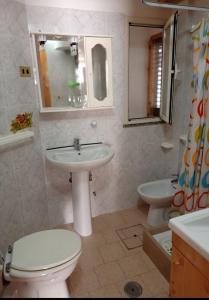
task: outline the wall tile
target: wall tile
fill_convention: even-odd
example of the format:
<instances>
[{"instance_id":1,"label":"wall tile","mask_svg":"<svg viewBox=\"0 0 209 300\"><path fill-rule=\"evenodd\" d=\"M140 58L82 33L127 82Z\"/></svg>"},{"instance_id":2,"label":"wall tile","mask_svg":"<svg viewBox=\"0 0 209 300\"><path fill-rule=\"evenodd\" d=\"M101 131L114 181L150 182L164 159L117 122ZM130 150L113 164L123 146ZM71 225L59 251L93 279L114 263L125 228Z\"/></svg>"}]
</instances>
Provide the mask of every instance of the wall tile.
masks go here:
<instances>
[{"instance_id":1,"label":"wall tile","mask_svg":"<svg viewBox=\"0 0 209 300\"><path fill-rule=\"evenodd\" d=\"M26 234L45 229L49 227L48 212L48 207L46 191L44 164L40 137L39 124L39 117L35 92L33 78L20 78L19 73L19 65L27 65L31 66L31 58L25 6L15 1L5 0L0 0L0 37L1 41L0 48L1 57L0 62L0 134L11 134L10 129L11 120L15 118L18 113L29 111L33 112L33 116L34 124L32 129L35 134L34 140L17 146L12 146L7 150L1 150L0 155L0 224L1 232L0 249L5 252L9 244Z\"/></svg>"}]
</instances>

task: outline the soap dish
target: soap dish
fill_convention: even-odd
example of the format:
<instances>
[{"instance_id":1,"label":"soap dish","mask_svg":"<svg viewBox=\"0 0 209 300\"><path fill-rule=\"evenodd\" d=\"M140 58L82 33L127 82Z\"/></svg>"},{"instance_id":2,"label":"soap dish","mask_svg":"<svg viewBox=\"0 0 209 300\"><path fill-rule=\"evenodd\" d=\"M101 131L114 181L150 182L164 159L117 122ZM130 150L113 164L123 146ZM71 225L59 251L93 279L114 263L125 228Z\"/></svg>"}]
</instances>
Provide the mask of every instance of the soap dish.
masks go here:
<instances>
[{"instance_id":1,"label":"soap dish","mask_svg":"<svg viewBox=\"0 0 209 300\"><path fill-rule=\"evenodd\" d=\"M162 148L166 150L170 150L174 148L174 144L167 142L163 142L161 145Z\"/></svg>"},{"instance_id":2,"label":"soap dish","mask_svg":"<svg viewBox=\"0 0 209 300\"><path fill-rule=\"evenodd\" d=\"M181 135L180 138L179 138L181 143L185 145L186 145L187 139L187 135Z\"/></svg>"}]
</instances>

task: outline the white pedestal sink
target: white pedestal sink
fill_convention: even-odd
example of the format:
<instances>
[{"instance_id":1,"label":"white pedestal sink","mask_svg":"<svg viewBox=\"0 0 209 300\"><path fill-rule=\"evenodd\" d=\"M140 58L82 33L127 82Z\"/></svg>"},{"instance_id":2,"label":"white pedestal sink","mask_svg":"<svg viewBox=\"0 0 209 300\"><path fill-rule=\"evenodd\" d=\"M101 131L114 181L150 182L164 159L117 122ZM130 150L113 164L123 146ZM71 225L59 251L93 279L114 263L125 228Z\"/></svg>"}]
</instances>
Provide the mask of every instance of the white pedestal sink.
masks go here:
<instances>
[{"instance_id":1,"label":"white pedestal sink","mask_svg":"<svg viewBox=\"0 0 209 300\"><path fill-rule=\"evenodd\" d=\"M74 229L82 236L88 236L92 234L91 211L90 191L89 180L89 172L94 169L106 164L113 158L114 154L110 146L106 144L99 144L93 145L81 146L81 150L76 150L72 147L67 148L59 149L48 150L46 156L48 161L53 164L57 166L65 169L72 173L72 195L73 205L74 225Z\"/></svg>"}]
</instances>

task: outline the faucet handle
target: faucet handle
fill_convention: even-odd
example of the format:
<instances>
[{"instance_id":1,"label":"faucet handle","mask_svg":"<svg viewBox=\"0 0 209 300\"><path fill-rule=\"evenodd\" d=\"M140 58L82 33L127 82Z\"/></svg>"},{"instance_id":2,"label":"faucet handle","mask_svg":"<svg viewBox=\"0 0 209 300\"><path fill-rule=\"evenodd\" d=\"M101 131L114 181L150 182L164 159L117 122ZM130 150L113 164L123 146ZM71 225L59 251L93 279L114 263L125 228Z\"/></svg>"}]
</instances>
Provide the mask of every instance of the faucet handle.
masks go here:
<instances>
[{"instance_id":1,"label":"faucet handle","mask_svg":"<svg viewBox=\"0 0 209 300\"><path fill-rule=\"evenodd\" d=\"M74 143L79 143L80 142L80 138L74 138Z\"/></svg>"}]
</instances>

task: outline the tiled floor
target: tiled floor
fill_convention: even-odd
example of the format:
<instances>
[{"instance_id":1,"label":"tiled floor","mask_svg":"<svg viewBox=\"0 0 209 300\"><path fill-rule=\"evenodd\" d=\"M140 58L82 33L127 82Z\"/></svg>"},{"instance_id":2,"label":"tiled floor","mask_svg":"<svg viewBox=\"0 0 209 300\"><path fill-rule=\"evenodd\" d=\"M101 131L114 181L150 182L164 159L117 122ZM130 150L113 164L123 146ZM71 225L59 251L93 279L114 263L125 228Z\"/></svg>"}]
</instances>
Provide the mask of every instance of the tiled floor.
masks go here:
<instances>
[{"instance_id":1,"label":"tiled floor","mask_svg":"<svg viewBox=\"0 0 209 300\"><path fill-rule=\"evenodd\" d=\"M123 290L127 281L135 281L141 284L143 288L143 293L142 298L147 297L168 298L168 291L169 287L167 282L148 257L144 252L141 247L132 250L128 250L119 237L116 230L141 223L146 227L146 210L137 208L100 216L93 219L93 235L86 238L82 238L83 246L83 252L81 256L77 267L71 276L68 282L72 297L87 298L106 298L110 297L121 298L128 298ZM72 225L66 226L63 228L72 230Z\"/></svg>"},{"instance_id":2,"label":"tiled floor","mask_svg":"<svg viewBox=\"0 0 209 300\"><path fill-rule=\"evenodd\" d=\"M122 228L117 230L116 231L119 236L121 240L128 250L134 249L143 245L143 234L144 226L141 224Z\"/></svg>"}]
</instances>

